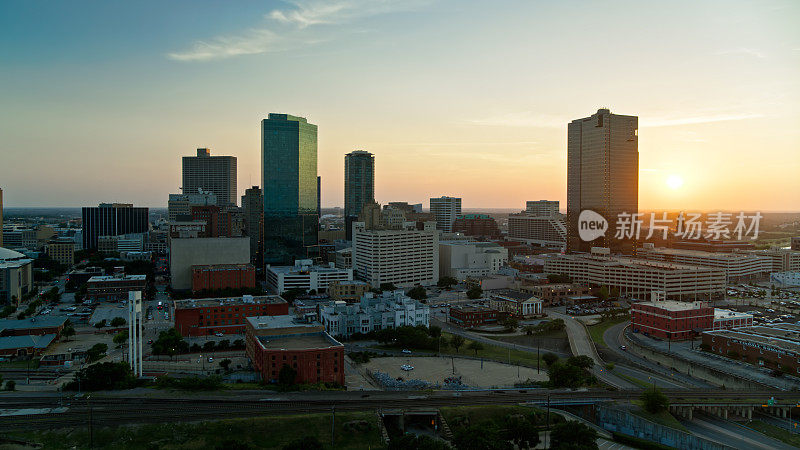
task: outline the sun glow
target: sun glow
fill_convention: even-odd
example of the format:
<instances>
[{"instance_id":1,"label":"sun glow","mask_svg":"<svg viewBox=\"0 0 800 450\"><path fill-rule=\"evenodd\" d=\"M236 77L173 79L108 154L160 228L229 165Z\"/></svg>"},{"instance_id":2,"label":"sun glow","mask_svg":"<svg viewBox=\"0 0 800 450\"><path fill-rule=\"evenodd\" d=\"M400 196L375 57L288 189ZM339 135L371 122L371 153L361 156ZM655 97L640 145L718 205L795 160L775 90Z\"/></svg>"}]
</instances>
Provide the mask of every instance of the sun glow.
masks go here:
<instances>
[{"instance_id":1,"label":"sun glow","mask_svg":"<svg viewBox=\"0 0 800 450\"><path fill-rule=\"evenodd\" d=\"M684 181L682 177L678 175L671 175L667 177L666 182L667 186L671 189L676 190L682 187L684 183Z\"/></svg>"}]
</instances>

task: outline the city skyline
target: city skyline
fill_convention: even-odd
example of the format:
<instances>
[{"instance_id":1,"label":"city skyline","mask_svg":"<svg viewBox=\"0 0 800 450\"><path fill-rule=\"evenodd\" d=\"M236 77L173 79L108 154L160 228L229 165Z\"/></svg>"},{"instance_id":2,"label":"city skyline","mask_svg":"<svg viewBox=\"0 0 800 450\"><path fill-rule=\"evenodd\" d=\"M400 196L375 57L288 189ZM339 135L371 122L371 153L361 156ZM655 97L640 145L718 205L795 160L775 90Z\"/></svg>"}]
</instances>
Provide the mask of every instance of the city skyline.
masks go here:
<instances>
[{"instance_id":1,"label":"city skyline","mask_svg":"<svg viewBox=\"0 0 800 450\"><path fill-rule=\"evenodd\" d=\"M36 6L10 2L2 6L0 39L21 43L0 50L5 69L0 80L8 90L0 130L5 162L0 169L7 207L75 206L112 201L157 207L166 206L165 192L180 192L180 158L204 146L239 159L237 198L261 179L258 122L274 111L302 116L319 126L319 162L323 207L344 206L341 156L359 148L376 155L375 200L421 202L444 191L463 198L464 208L524 208L525 200L550 199L566 204L566 128L570 120L601 108L640 118L639 210L663 209L797 211L800 134L795 124L800 122L800 32L792 25L800 6L791 2L740 2L663 5L508 2L511 7L487 10L476 2L387 2L359 3L272 2L231 11L211 4L195 9L180 4L158 5L157 14L145 13L146 5L111 6L93 2L80 14L65 5ZM138 18L135 26L123 20L132 14ZM62 35L66 27L80 32ZM34 166L41 177L29 177ZM141 28L151 31L141 40Z\"/></svg>"}]
</instances>

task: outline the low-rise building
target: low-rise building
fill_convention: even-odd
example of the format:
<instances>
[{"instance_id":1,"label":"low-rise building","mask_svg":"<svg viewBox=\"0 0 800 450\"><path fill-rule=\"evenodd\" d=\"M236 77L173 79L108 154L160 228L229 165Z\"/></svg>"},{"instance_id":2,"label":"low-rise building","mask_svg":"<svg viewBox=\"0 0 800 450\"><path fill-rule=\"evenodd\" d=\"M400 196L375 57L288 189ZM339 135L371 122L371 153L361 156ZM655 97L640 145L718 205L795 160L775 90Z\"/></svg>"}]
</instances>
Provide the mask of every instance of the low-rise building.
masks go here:
<instances>
[{"instance_id":1,"label":"low-rise building","mask_svg":"<svg viewBox=\"0 0 800 450\"><path fill-rule=\"evenodd\" d=\"M266 283L274 292L281 294L289 290L298 289L306 291L311 290L319 292L326 292L330 283L341 281L353 281L353 269L339 269L332 263L326 266L314 265L311 259L303 260L296 260L294 266L276 266L266 265Z\"/></svg>"},{"instance_id":2,"label":"low-rise building","mask_svg":"<svg viewBox=\"0 0 800 450\"><path fill-rule=\"evenodd\" d=\"M43 316L36 316L25 319L0 319L0 337L37 335L38 336L52 334L59 338L61 332L67 321L67 316L51 315L45 315Z\"/></svg>"},{"instance_id":3,"label":"low-rise building","mask_svg":"<svg viewBox=\"0 0 800 450\"><path fill-rule=\"evenodd\" d=\"M439 241L439 277L452 277L459 281L463 281L470 277L478 277L487 276L497 273L502 267L508 263L508 249L491 242L480 242L464 240Z\"/></svg>"},{"instance_id":4,"label":"low-rise building","mask_svg":"<svg viewBox=\"0 0 800 450\"><path fill-rule=\"evenodd\" d=\"M56 334L47 334L43 335L25 335L4 337L0 337L0 356L9 357L15 357L34 356L39 355L47 349L56 338Z\"/></svg>"},{"instance_id":5,"label":"low-rise building","mask_svg":"<svg viewBox=\"0 0 800 450\"><path fill-rule=\"evenodd\" d=\"M631 304L631 323L634 332L669 340L679 340L688 339L697 335L700 331L712 328L715 317L714 308L705 302L686 302L666 300L661 301L639 302Z\"/></svg>"},{"instance_id":6,"label":"low-rise building","mask_svg":"<svg viewBox=\"0 0 800 450\"><path fill-rule=\"evenodd\" d=\"M0 248L0 302L4 303L11 302L19 303L23 296L32 291L33 281L33 260L18 252L5 248Z\"/></svg>"},{"instance_id":7,"label":"low-rise building","mask_svg":"<svg viewBox=\"0 0 800 450\"><path fill-rule=\"evenodd\" d=\"M449 321L459 326L466 328L473 328L489 324L497 323L499 319L500 314L497 310L481 306L454 306L449 309Z\"/></svg>"},{"instance_id":8,"label":"low-rise building","mask_svg":"<svg viewBox=\"0 0 800 450\"><path fill-rule=\"evenodd\" d=\"M715 308L714 311L714 321L711 329L714 330L729 329L752 326L753 324L753 315L748 313L734 311L725 309Z\"/></svg>"},{"instance_id":9,"label":"low-rise building","mask_svg":"<svg viewBox=\"0 0 800 450\"><path fill-rule=\"evenodd\" d=\"M262 380L274 383L278 381L282 367L288 366L298 374L294 383L333 383L344 386L345 382L344 346L329 335L320 323L306 323L292 316L282 315L283 316L248 317L246 325L246 352L257 372L261 374Z\"/></svg>"},{"instance_id":10,"label":"low-rise building","mask_svg":"<svg viewBox=\"0 0 800 450\"><path fill-rule=\"evenodd\" d=\"M247 317L264 316L275 316L288 314L288 304L282 297L275 295L259 296L246 295L241 297L224 298L174 300L174 318L176 330L183 336L202 336L220 333L225 334L241 334L245 332L245 321Z\"/></svg>"},{"instance_id":11,"label":"low-rise building","mask_svg":"<svg viewBox=\"0 0 800 450\"><path fill-rule=\"evenodd\" d=\"M204 265L192 266L192 292L195 293L202 291L212 291L230 288L231 289L256 288L256 274L255 267L250 264L221 264L219 265Z\"/></svg>"},{"instance_id":12,"label":"low-rise building","mask_svg":"<svg viewBox=\"0 0 800 450\"><path fill-rule=\"evenodd\" d=\"M375 330L396 328L402 326L421 326L428 327L430 319L430 310L428 306L406 296L402 290L395 291L384 291L378 296L370 292L364 295L358 303L351 304L341 301L334 302L328 305L320 306L320 318L327 332L334 336L348 337L356 333L361 333L365 334Z\"/></svg>"},{"instance_id":13,"label":"low-rise building","mask_svg":"<svg viewBox=\"0 0 800 450\"><path fill-rule=\"evenodd\" d=\"M117 275L97 276L92 276L87 282L87 288L86 299L96 301L116 301L127 300L129 291L136 291L147 292L147 275L135 275L115 274Z\"/></svg>"},{"instance_id":14,"label":"low-rise building","mask_svg":"<svg viewBox=\"0 0 800 450\"><path fill-rule=\"evenodd\" d=\"M774 272L770 274L770 282L781 288L797 287L800 286L800 272L796 271L786 271L784 272Z\"/></svg>"},{"instance_id":15,"label":"low-rise building","mask_svg":"<svg viewBox=\"0 0 800 450\"><path fill-rule=\"evenodd\" d=\"M702 347L711 352L760 367L783 371L800 377L800 326L786 323L738 328L731 330L715 330L707 331L702 334Z\"/></svg>"},{"instance_id":16,"label":"low-rise building","mask_svg":"<svg viewBox=\"0 0 800 450\"><path fill-rule=\"evenodd\" d=\"M189 290L192 286L192 266L204 265L250 264L250 240L246 237L220 237L218 238L173 238L170 242L170 265L171 287L176 290Z\"/></svg>"},{"instance_id":17,"label":"low-rise building","mask_svg":"<svg viewBox=\"0 0 800 450\"><path fill-rule=\"evenodd\" d=\"M530 294L522 292L507 290L492 292L489 297L489 307L496 310L501 313L509 315L518 318L528 318L543 315L543 304L542 300L535 297Z\"/></svg>"},{"instance_id":18,"label":"low-rise building","mask_svg":"<svg viewBox=\"0 0 800 450\"><path fill-rule=\"evenodd\" d=\"M545 306L554 306L567 305L573 303L575 297L581 297L586 296L591 292L588 286L576 283L549 283L547 284L542 284L526 285L520 288L525 292L529 292L534 296L542 300Z\"/></svg>"},{"instance_id":19,"label":"low-rise building","mask_svg":"<svg viewBox=\"0 0 800 450\"><path fill-rule=\"evenodd\" d=\"M345 281L335 281L329 284L328 287L327 292L331 299L337 301L355 302L361 299L365 294L371 290L371 286L366 282L358 280L349 280Z\"/></svg>"}]
</instances>

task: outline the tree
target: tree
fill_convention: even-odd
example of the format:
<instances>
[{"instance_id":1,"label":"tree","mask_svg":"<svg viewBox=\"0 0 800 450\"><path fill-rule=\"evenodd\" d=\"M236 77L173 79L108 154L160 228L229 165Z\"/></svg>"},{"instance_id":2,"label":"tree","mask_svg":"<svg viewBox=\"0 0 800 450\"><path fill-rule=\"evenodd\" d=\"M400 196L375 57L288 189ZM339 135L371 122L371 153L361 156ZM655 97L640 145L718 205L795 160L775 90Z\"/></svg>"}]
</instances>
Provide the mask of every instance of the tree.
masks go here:
<instances>
[{"instance_id":1,"label":"tree","mask_svg":"<svg viewBox=\"0 0 800 450\"><path fill-rule=\"evenodd\" d=\"M152 352L155 355L167 355L172 356L178 353L186 353L189 349L189 345L178 332L175 328L170 328L170 329L160 332L156 342L155 340L151 346Z\"/></svg>"},{"instance_id":2,"label":"tree","mask_svg":"<svg viewBox=\"0 0 800 450\"><path fill-rule=\"evenodd\" d=\"M517 319L513 317L510 316L505 319L502 323L506 329L510 331L514 331L518 326L519 323Z\"/></svg>"},{"instance_id":3,"label":"tree","mask_svg":"<svg viewBox=\"0 0 800 450\"><path fill-rule=\"evenodd\" d=\"M113 343L120 347L128 340L128 330L124 330L119 332L113 337Z\"/></svg>"},{"instance_id":4,"label":"tree","mask_svg":"<svg viewBox=\"0 0 800 450\"><path fill-rule=\"evenodd\" d=\"M241 339L235 339L232 344L232 348L241 349L241 348L245 348L245 341Z\"/></svg>"},{"instance_id":5,"label":"tree","mask_svg":"<svg viewBox=\"0 0 800 450\"><path fill-rule=\"evenodd\" d=\"M127 321L122 317L116 317L112 319L110 323L111 327L116 327L114 328L120 327L126 325Z\"/></svg>"},{"instance_id":6,"label":"tree","mask_svg":"<svg viewBox=\"0 0 800 450\"><path fill-rule=\"evenodd\" d=\"M610 294L610 298L617 299L619 299L620 295L620 291L618 287L615 287L611 289Z\"/></svg>"},{"instance_id":7,"label":"tree","mask_svg":"<svg viewBox=\"0 0 800 450\"><path fill-rule=\"evenodd\" d=\"M87 350L88 361L91 362L97 361L105 355L108 348L107 344L103 343L97 343Z\"/></svg>"},{"instance_id":8,"label":"tree","mask_svg":"<svg viewBox=\"0 0 800 450\"><path fill-rule=\"evenodd\" d=\"M572 388L576 388L581 387L585 379L584 370L577 366L560 361L556 361L548 367L548 375L550 384L554 387L559 388L563 387Z\"/></svg>"},{"instance_id":9,"label":"tree","mask_svg":"<svg viewBox=\"0 0 800 450\"><path fill-rule=\"evenodd\" d=\"M478 351L480 351L484 349L484 345L479 342L475 341L471 341L468 345L468 349L472 350L475 352L475 356L477 356Z\"/></svg>"},{"instance_id":10,"label":"tree","mask_svg":"<svg viewBox=\"0 0 800 450\"><path fill-rule=\"evenodd\" d=\"M456 434L453 440L454 447L459 450L512 450L513 446L510 442L502 438L496 430L485 426L470 426L470 427Z\"/></svg>"},{"instance_id":11,"label":"tree","mask_svg":"<svg viewBox=\"0 0 800 450\"><path fill-rule=\"evenodd\" d=\"M481 287L478 285L476 285L468 289L466 293L468 298L474 300L479 298L483 295L483 291Z\"/></svg>"},{"instance_id":12,"label":"tree","mask_svg":"<svg viewBox=\"0 0 800 450\"><path fill-rule=\"evenodd\" d=\"M91 365L82 369L75 373L73 381L64 386L64 390L78 390L79 387L84 390L90 391L101 390L110 390L127 389L135 387L138 383L132 372L128 363L122 362L104 362Z\"/></svg>"},{"instance_id":13,"label":"tree","mask_svg":"<svg viewBox=\"0 0 800 450\"><path fill-rule=\"evenodd\" d=\"M465 343L465 338L459 335L453 335L450 340L449 345L451 346L458 352L460 347L462 347Z\"/></svg>"},{"instance_id":14,"label":"tree","mask_svg":"<svg viewBox=\"0 0 800 450\"><path fill-rule=\"evenodd\" d=\"M190 352L195 353L199 353L202 349L202 347L197 343L193 343L190 347Z\"/></svg>"},{"instance_id":15,"label":"tree","mask_svg":"<svg viewBox=\"0 0 800 450\"><path fill-rule=\"evenodd\" d=\"M67 323L63 328L61 332L61 336L64 337L66 341L68 341L70 337L75 335L75 330L73 326L71 324Z\"/></svg>"},{"instance_id":16,"label":"tree","mask_svg":"<svg viewBox=\"0 0 800 450\"><path fill-rule=\"evenodd\" d=\"M645 410L653 414L669 409L669 398L659 390L655 388L651 390L647 389L640 397L640 399L643 403Z\"/></svg>"},{"instance_id":17,"label":"tree","mask_svg":"<svg viewBox=\"0 0 800 450\"><path fill-rule=\"evenodd\" d=\"M555 449L597 449L597 432L593 429L581 422L575 421L566 421L558 424L553 427L550 435L551 444L550 448Z\"/></svg>"},{"instance_id":18,"label":"tree","mask_svg":"<svg viewBox=\"0 0 800 450\"><path fill-rule=\"evenodd\" d=\"M217 349L221 351L226 350L230 347L230 341L227 339L223 339L217 343Z\"/></svg>"},{"instance_id":19,"label":"tree","mask_svg":"<svg viewBox=\"0 0 800 450\"><path fill-rule=\"evenodd\" d=\"M215 350L216 346L216 345L214 341L208 341L203 344L202 350L205 352L210 352Z\"/></svg>"},{"instance_id":20,"label":"tree","mask_svg":"<svg viewBox=\"0 0 800 450\"><path fill-rule=\"evenodd\" d=\"M422 286L418 285L410 289L407 293L408 297L418 301L422 300L427 298L427 290Z\"/></svg>"},{"instance_id":21,"label":"tree","mask_svg":"<svg viewBox=\"0 0 800 450\"><path fill-rule=\"evenodd\" d=\"M16 382L13 380L9 380L6 382L5 389L7 391L13 391L15 390Z\"/></svg>"},{"instance_id":22,"label":"tree","mask_svg":"<svg viewBox=\"0 0 800 450\"><path fill-rule=\"evenodd\" d=\"M381 291L393 291L397 289L397 287L392 283L381 283L379 287L380 292Z\"/></svg>"},{"instance_id":23,"label":"tree","mask_svg":"<svg viewBox=\"0 0 800 450\"><path fill-rule=\"evenodd\" d=\"M285 388L292 386L296 383L297 371L285 363L280 370L278 376L278 384Z\"/></svg>"},{"instance_id":24,"label":"tree","mask_svg":"<svg viewBox=\"0 0 800 450\"><path fill-rule=\"evenodd\" d=\"M527 325L523 327L523 331L524 331L526 335L531 336L536 330L537 329L533 326L531 325Z\"/></svg>"},{"instance_id":25,"label":"tree","mask_svg":"<svg viewBox=\"0 0 800 450\"><path fill-rule=\"evenodd\" d=\"M583 369L591 369L594 365L594 361L591 357L584 355L580 355L578 356L572 356L567 359L567 364L574 365Z\"/></svg>"},{"instance_id":26,"label":"tree","mask_svg":"<svg viewBox=\"0 0 800 450\"><path fill-rule=\"evenodd\" d=\"M219 364L225 372L228 372L231 364L232 362L232 360L226 358L219 362Z\"/></svg>"},{"instance_id":27,"label":"tree","mask_svg":"<svg viewBox=\"0 0 800 450\"><path fill-rule=\"evenodd\" d=\"M600 300L602 301L606 301L609 297L609 288L606 286L602 286L598 291L597 295Z\"/></svg>"},{"instance_id":28,"label":"tree","mask_svg":"<svg viewBox=\"0 0 800 450\"><path fill-rule=\"evenodd\" d=\"M307 436L300 439L295 440L282 446L282 450L323 450L324 448L323 444L315 437L311 436Z\"/></svg>"},{"instance_id":29,"label":"tree","mask_svg":"<svg viewBox=\"0 0 800 450\"><path fill-rule=\"evenodd\" d=\"M531 421L521 416L511 416L507 418L506 425L506 438L515 444L520 449L526 449L535 448L539 442L539 434L538 430Z\"/></svg>"},{"instance_id":30,"label":"tree","mask_svg":"<svg viewBox=\"0 0 800 450\"><path fill-rule=\"evenodd\" d=\"M99 322L98 321L95 325L94 324L95 328L101 329L99 328L104 328L106 325L106 320L104 319Z\"/></svg>"},{"instance_id":31,"label":"tree","mask_svg":"<svg viewBox=\"0 0 800 450\"><path fill-rule=\"evenodd\" d=\"M431 337L436 338L437 338L441 337L442 331L441 327L432 325L428 328L428 333Z\"/></svg>"},{"instance_id":32,"label":"tree","mask_svg":"<svg viewBox=\"0 0 800 450\"><path fill-rule=\"evenodd\" d=\"M549 353L545 353L542 357L542 360L547 364L545 365L550 366L554 363L559 360L558 356L552 353L548 352Z\"/></svg>"},{"instance_id":33,"label":"tree","mask_svg":"<svg viewBox=\"0 0 800 450\"><path fill-rule=\"evenodd\" d=\"M448 289L448 290L453 286L458 284L458 282L454 277L448 276L444 276L439 279L437 283L437 286L441 288Z\"/></svg>"},{"instance_id":34,"label":"tree","mask_svg":"<svg viewBox=\"0 0 800 450\"><path fill-rule=\"evenodd\" d=\"M395 437L391 439L388 446L388 450L450 450L451 448L448 444L441 440L438 440L426 435L405 434L405 435Z\"/></svg>"}]
</instances>

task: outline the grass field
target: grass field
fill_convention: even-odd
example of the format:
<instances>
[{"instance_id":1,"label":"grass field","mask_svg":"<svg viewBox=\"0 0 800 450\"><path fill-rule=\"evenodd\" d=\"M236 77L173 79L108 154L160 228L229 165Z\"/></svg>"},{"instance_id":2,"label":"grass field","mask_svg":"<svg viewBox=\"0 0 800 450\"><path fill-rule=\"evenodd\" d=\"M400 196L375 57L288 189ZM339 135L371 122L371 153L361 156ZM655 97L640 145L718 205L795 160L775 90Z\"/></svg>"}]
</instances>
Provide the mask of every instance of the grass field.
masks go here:
<instances>
[{"instance_id":1,"label":"grass field","mask_svg":"<svg viewBox=\"0 0 800 450\"><path fill-rule=\"evenodd\" d=\"M29 361L15 360L17 361L8 361L0 362L0 368L7 369L24 369L29 368L32 370L39 368L39 358L34 358Z\"/></svg>"},{"instance_id":2,"label":"grass field","mask_svg":"<svg viewBox=\"0 0 800 450\"><path fill-rule=\"evenodd\" d=\"M746 426L759 432L765 435L781 441L793 446L800 448L800 435L793 433L781 428L758 420L755 420L745 425Z\"/></svg>"},{"instance_id":3,"label":"grass field","mask_svg":"<svg viewBox=\"0 0 800 450\"><path fill-rule=\"evenodd\" d=\"M649 383L642 380L637 379L637 378L620 373L615 373L615 375L632 383L638 386L646 389L652 387L652 384Z\"/></svg>"},{"instance_id":4,"label":"grass field","mask_svg":"<svg viewBox=\"0 0 800 450\"><path fill-rule=\"evenodd\" d=\"M620 318L616 318L612 320L606 320L597 324L589 326L587 328L592 339L596 344L607 346L604 340L603 335L609 328L620 323L630 320L628 316L625 316Z\"/></svg>"},{"instance_id":5,"label":"grass field","mask_svg":"<svg viewBox=\"0 0 800 450\"><path fill-rule=\"evenodd\" d=\"M214 421L195 423L168 423L125 427L101 428L95 425L93 441L96 448L131 449L209 449L280 448L284 445L307 436L315 437L328 448L347 449L385 448L380 435L377 415L373 412L341 412L336 414L335 446L331 448L331 414L297 415ZM40 444L47 449L88 448L88 434L85 428L42 432L27 432L11 433L12 437Z\"/></svg>"},{"instance_id":6,"label":"grass field","mask_svg":"<svg viewBox=\"0 0 800 450\"><path fill-rule=\"evenodd\" d=\"M632 413L656 423L682 431L688 431L672 414L667 411L662 411L655 414L650 413L643 408L641 401L636 400L636 401L631 402L639 407L631 409Z\"/></svg>"},{"instance_id":7,"label":"grass field","mask_svg":"<svg viewBox=\"0 0 800 450\"><path fill-rule=\"evenodd\" d=\"M440 408L440 411L450 427L452 432L455 433L470 426L481 425L492 425L497 427L501 427L505 426L505 420L510 415L520 415L527 416L531 414L535 414L537 425L544 425L545 421L546 413L543 409L519 406L499 406L470 406L448 407ZM563 417L555 413L550 413L550 425L564 421Z\"/></svg>"},{"instance_id":8,"label":"grass field","mask_svg":"<svg viewBox=\"0 0 800 450\"><path fill-rule=\"evenodd\" d=\"M505 363L509 362L509 356L511 364L518 364L524 366L533 367L537 367L537 355L535 353L512 349L511 350L495 345L480 343L485 347L477 352L468 348L472 341L465 337L465 343L457 352L452 347L442 348L440 354L446 355L467 356L478 357ZM442 336L450 341L452 334L443 331ZM543 361L540 363L542 368L546 367ZM547 352L542 351L541 355Z\"/></svg>"}]
</instances>

